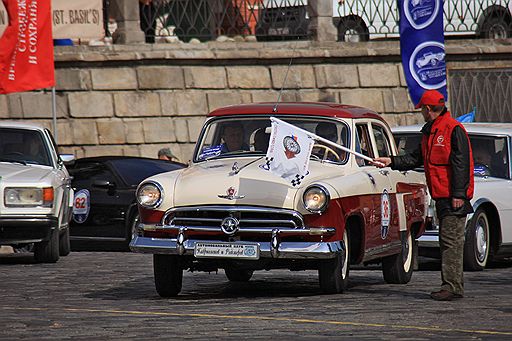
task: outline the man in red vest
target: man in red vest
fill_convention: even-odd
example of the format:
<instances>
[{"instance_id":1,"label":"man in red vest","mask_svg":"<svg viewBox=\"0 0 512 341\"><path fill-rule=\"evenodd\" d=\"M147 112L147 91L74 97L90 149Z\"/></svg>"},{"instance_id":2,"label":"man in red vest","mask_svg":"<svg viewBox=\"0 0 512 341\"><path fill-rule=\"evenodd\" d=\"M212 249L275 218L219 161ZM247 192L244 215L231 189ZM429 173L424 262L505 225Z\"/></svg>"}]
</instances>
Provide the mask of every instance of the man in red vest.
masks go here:
<instances>
[{"instance_id":1,"label":"man in red vest","mask_svg":"<svg viewBox=\"0 0 512 341\"><path fill-rule=\"evenodd\" d=\"M473 170L474 166L470 142L464 127L456 120L452 118L445 105L444 95L435 90L426 90L415 108L420 108L426 123L421 130L422 134L422 142L414 152L401 156L375 158L375 165L379 167L391 166L392 169L407 170L420 166L424 166L427 183L431 196L436 202L436 213L440 222L439 237L442 265L441 275L442 279L441 291L431 292L430 298L441 301L449 301L463 297L463 256L466 215L473 211L470 201L473 196L474 181Z\"/></svg>"}]
</instances>

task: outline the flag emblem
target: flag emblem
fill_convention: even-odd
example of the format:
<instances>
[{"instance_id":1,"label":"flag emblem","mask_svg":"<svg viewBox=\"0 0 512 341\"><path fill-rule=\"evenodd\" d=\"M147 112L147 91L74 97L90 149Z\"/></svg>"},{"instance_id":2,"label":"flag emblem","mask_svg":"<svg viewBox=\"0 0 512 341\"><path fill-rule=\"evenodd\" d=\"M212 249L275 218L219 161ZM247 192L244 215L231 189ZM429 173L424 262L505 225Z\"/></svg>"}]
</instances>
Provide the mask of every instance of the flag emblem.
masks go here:
<instances>
[{"instance_id":1,"label":"flag emblem","mask_svg":"<svg viewBox=\"0 0 512 341\"><path fill-rule=\"evenodd\" d=\"M300 145L297 141L297 136L286 136L283 140L283 145L285 149L285 154L288 159L294 158L297 154L299 154L301 150Z\"/></svg>"}]
</instances>

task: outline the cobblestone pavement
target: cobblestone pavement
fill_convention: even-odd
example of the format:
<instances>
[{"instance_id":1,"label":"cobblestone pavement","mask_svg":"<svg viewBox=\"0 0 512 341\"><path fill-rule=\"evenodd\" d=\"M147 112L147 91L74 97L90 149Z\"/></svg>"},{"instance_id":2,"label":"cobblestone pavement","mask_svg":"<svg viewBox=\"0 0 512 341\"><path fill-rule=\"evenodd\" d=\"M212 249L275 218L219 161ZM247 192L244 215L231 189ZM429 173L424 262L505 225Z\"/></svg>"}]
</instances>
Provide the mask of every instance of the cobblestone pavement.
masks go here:
<instances>
[{"instance_id":1,"label":"cobblestone pavement","mask_svg":"<svg viewBox=\"0 0 512 341\"><path fill-rule=\"evenodd\" d=\"M350 290L341 295L321 295L315 271L292 272L285 270L257 272L249 283L233 284L228 282L223 272L213 273L185 273L183 291L176 299L162 299L155 292L152 274L152 256L148 255L117 252L74 252L53 264L35 264L29 254L0 255L0 340L54 340L58 339L87 340L155 339L168 340L178 337L182 339L289 339L386 339L390 340L431 339L473 340L478 339L512 339L512 262L502 262L483 272L465 273L466 298L451 302L435 302L429 298L428 293L437 289L441 278L437 262L424 263L408 285L389 285L384 282L379 268L352 270Z\"/></svg>"}]
</instances>

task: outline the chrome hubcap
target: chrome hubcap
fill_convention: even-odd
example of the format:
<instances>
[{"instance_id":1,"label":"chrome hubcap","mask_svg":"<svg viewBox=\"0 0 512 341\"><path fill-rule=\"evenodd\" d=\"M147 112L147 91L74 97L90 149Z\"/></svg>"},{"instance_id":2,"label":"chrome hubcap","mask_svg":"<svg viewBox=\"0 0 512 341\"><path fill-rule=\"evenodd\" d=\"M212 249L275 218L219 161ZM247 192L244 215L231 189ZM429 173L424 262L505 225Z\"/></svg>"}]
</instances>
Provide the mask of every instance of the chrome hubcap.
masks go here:
<instances>
[{"instance_id":1,"label":"chrome hubcap","mask_svg":"<svg viewBox=\"0 0 512 341\"><path fill-rule=\"evenodd\" d=\"M343 241L345 245L344 262L343 261L342 273L342 277L344 280L347 276L347 272L349 260L349 255L348 242L347 231L345 230L343 237Z\"/></svg>"},{"instance_id":2,"label":"chrome hubcap","mask_svg":"<svg viewBox=\"0 0 512 341\"><path fill-rule=\"evenodd\" d=\"M403 265L405 272L408 272L411 266L412 260L412 248L411 246L412 242L412 238L410 234L409 235L405 243L404 242L402 253L403 251Z\"/></svg>"},{"instance_id":3,"label":"chrome hubcap","mask_svg":"<svg viewBox=\"0 0 512 341\"><path fill-rule=\"evenodd\" d=\"M485 260L487 252L487 233L485 224L486 223L481 220L483 219L479 219L477 224L475 233L476 235L476 247L477 257L479 262L483 262Z\"/></svg>"}]
</instances>

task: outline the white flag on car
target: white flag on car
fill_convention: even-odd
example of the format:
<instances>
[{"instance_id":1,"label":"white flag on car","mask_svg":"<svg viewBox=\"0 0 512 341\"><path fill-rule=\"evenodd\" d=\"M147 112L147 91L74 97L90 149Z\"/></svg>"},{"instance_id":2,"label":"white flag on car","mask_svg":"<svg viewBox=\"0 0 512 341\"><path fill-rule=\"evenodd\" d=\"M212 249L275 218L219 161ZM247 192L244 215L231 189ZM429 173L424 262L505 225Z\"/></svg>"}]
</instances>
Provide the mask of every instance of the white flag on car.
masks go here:
<instances>
[{"instance_id":1,"label":"white flag on car","mask_svg":"<svg viewBox=\"0 0 512 341\"><path fill-rule=\"evenodd\" d=\"M293 125L273 117L271 119L272 128L269 146L266 156L266 163L263 168L269 170L275 174L291 182L293 186L299 185L308 172L309 161L312 149L314 144L314 140L312 136L303 130Z\"/></svg>"}]
</instances>

